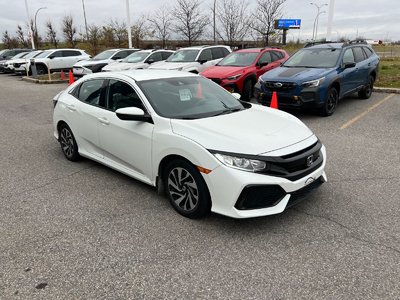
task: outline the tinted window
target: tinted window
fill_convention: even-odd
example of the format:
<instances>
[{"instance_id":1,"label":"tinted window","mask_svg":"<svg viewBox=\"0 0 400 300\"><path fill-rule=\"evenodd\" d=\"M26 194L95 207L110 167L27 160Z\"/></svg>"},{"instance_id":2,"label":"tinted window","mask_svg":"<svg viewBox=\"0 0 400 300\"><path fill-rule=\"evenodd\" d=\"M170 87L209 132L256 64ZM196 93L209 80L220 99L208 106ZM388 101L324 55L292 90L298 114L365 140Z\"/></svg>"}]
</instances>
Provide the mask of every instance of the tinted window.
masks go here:
<instances>
[{"instance_id":1,"label":"tinted window","mask_svg":"<svg viewBox=\"0 0 400 300\"><path fill-rule=\"evenodd\" d=\"M156 53L151 54L147 60L145 61L151 61L155 62L163 60L162 59L162 57L160 52L156 52Z\"/></svg>"},{"instance_id":2,"label":"tinted window","mask_svg":"<svg viewBox=\"0 0 400 300\"><path fill-rule=\"evenodd\" d=\"M109 59L115 52L115 50L107 50L105 51L104 51L98 54L91 59L93 60L100 60Z\"/></svg>"},{"instance_id":3,"label":"tinted window","mask_svg":"<svg viewBox=\"0 0 400 300\"><path fill-rule=\"evenodd\" d=\"M173 54L172 52L162 52L162 60L165 60Z\"/></svg>"},{"instance_id":4,"label":"tinted window","mask_svg":"<svg viewBox=\"0 0 400 300\"><path fill-rule=\"evenodd\" d=\"M124 82L113 79L109 81L107 108L112 111L115 111L120 108L129 107L136 107L144 109L143 105L139 97L132 87L128 84Z\"/></svg>"},{"instance_id":5,"label":"tinted window","mask_svg":"<svg viewBox=\"0 0 400 300\"><path fill-rule=\"evenodd\" d=\"M262 54L258 61L259 64L268 63L272 62L271 61L271 54L270 52L266 52Z\"/></svg>"},{"instance_id":6,"label":"tinted window","mask_svg":"<svg viewBox=\"0 0 400 300\"><path fill-rule=\"evenodd\" d=\"M70 50L65 50L63 51L62 52L62 56L66 57L77 56L81 55L82 54L78 51Z\"/></svg>"},{"instance_id":7,"label":"tinted window","mask_svg":"<svg viewBox=\"0 0 400 300\"><path fill-rule=\"evenodd\" d=\"M186 50L181 50L177 51L173 54L167 59L167 62L194 62L198 54L199 50L198 50L184 49Z\"/></svg>"},{"instance_id":8,"label":"tinted window","mask_svg":"<svg viewBox=\"0 0 400 300\"><path fill-rule=\"evenodd\" d=\"M125 50L124 51L120 51L111 58L114 60L126 58L130 53L131 55L131 52L129 52Z\"/></svg>"},{"instance_id":9,"label":"tinted window","mask_svg":"<svg viewBox=\"0 0 400 300\"><path fill-rule=\"evenodd\" d=\"M123 62L134 63L142 62L149 54L149 52L147 51L141 52L143 51L139 51L131 54L124 59Z\"/></svg>"},{"instance_id":10,"label":"tinted window","mask_svg":"<svg viewBox=\"0 0 400 300\"><path fill-rule=\"evenodd\" d=\"M343 63L354 63L355 61L354 55L352 49L347 49L344 54L343 59Z\"/></svg>"},{"instance_id":11,"label":"tinted window","mask_svg":"<svg viewBox=\"0 0 400 300\"><path fill-rule=\"evenodd\" d=\"M56 51L52 53L49 57L49 58L53 58L62 57L63 55L62 56L62 51Z\"/></svg>"},{"instance_id":12,"label":"tinted window","mask_svg":"<svg viewBox=\"0 0 400 300\"><path fill-rule=\"evenodd\" d=\"M226 49L227 48L222 48L222 49L224 56L224 57L231 53L231 52Z\"/></svg>"},{"instance_id":13,"label":"tinted window","mask_svg":"<svg viewBox=\"0 0 400 300\"><path fill-rule=\"evenodd\" d=\"M271 51L271 57L272 61L276 61L281 59L283 58L283 54L281 52L275 51Z\"/></svg>"},{"instance_id":14,"label":"tinted window","mask_svg":"<svg viewBox=\"0 0 400 300\"><path fill-rule=\"evenodd\" d=\"M373 55L373 51L369 48L367 47L363 47L364 50L368 58Z\"/></svg>"},{"instance_id":15,"label":"tinted window","mask_svg":"<svg viewBox=\"0 0 400 300\"><path fill-rule=\"evenodd\" d=\"M304 48L297 52L284 63L284 66L289 67L299 67L322 68L332 68L337 64L338 58L341 52L341 49L335 48Z\"/></svg>"},{"instance_id":16,"label":"tinted window","mask_svg":"<svg viewBox=\"0 0 400 300\"><path fill-rule=\"evenodd\" d=\"M356 62L360 62L366 59L364 52L361 47L355 47L353 48L355 59Z\"/></svg>"},{"instance_id":17,"label":"tinted window","mask_svg":"<svg viewBox=\"0 0 400 300\"><path fill-rule=\"evenodd\" d=\"M95 79L93 80L89 80L82 83L80 87L78 95L78 99L82 101L91 105L98 106L102 106L104 105L100 105L100 101L103 84L103 80L101 79Z\"/></svg>"},{"instance_id":18,"label":"tinted window","mask_svg":"<svg viewBox=\"0 0 400 300\"><path fill-rule=\"evenodd\" d=\"M222 48L218 47L214 48L211 49L213 59L217 59L222 58L225 56L223 52Z\"/></svg>"},{"instance_id":19,"label":"tinted window","mask_svg":"<svg viewBox=\"0 0 400 300\"><path fill-rule=\"evenodd\" d=\"M198 60L201 61L208 61L213 59L212 56L211 49L204 49L201 53Z\"/></svg>"}]
</instances>

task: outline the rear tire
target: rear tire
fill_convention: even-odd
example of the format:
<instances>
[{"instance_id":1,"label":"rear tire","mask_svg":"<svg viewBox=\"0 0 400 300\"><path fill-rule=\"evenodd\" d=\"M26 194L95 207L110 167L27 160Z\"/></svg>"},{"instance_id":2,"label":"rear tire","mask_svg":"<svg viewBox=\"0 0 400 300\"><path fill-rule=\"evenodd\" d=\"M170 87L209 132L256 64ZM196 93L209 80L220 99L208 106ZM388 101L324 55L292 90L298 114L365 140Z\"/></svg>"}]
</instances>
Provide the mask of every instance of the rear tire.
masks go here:
<instances>
[{"instance_id":1,"label":"rear tire","mask_svg":"<svg viewBox=\"0 0 400 300\"><path fill-rule=\"evenodd\" d=\"M194 219L203 217L208 214L211 208L211 202L209 192L206 184L203 178L197 169L189 162L182 159L178 159L171 162L166 166L163 178L165 187L165 191L174 209L180 214L186 217Z\"/></svg>"},{"instance_id":2,"label":"rear tire","mask_svg":"<svg viewBox=\"0 0 400 300\"><path fill-rule=\"evenodd\" d=\"M251 80L249 79L248 79L244 82L243 89L241 97L241 100L248 101L252 98L253 94L253 84Z\"/></svg>"},{"instance_id":3,"label":"rear tire","mask_svg":"<svg viewBox=\"0 0 400 300\"><path fill-rule=\"evenodd\" d=\"M323 105L320 109L320 112L322 116L328 116L332 115L335 111L338 103L339 98L339 94L337 89L335 87L331 87L328 91L327 98Z\"/></svg>"},{"instance_id":4,"label":"rear tire","mask_svg":"<svg viewBox=\"0 0 400 300\"><path fill-rule=\"evenodd\" d=\"M360 99L368 99L371 97L373 89L374 81L374 77L370 75L368 79L368 83L367 84L363 89L358 92L358 95Z\"/></svg>"}]
</instances>

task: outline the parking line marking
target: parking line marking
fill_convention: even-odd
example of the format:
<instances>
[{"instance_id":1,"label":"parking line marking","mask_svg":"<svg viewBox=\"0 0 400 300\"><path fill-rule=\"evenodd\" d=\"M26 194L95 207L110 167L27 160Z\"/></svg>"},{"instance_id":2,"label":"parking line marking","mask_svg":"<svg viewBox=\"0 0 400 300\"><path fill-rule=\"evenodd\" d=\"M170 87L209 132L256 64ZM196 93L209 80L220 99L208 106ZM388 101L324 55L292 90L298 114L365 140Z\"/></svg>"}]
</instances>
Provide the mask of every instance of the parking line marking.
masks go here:
<instances>
[{"instance_id":1,"label":"parking line marking","mask_svg":"<svg viewBox=\"0 0 400 300\"><path fill-rule=\"evenodd\" d=\"M341 126L340 129L341 130L348 128L350 126L357 121L382 104L394 96L396 94L391 94L386 97L368 108L367 110L360 114L355 117Z\"/></svg>"}]
</instances>

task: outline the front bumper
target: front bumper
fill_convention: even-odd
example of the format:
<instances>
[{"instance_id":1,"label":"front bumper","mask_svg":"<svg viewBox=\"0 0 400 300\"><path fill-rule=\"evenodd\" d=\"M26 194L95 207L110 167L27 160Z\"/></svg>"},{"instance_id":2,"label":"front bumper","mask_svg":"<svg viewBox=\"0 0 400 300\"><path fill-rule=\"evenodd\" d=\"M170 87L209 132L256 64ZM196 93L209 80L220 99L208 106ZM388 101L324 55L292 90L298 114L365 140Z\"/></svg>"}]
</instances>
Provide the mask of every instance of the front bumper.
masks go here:
<instances>
[{"instance_id":1,"label":"front bumper","mask_svg":"<svg viewBox=\"0 0 400 300\"><path fill-rule=\"evenodd\" d=\"M326 162L326 149L322 145L321 152L323 158L323 162L320 167L300 179L293 181L280 177L254 173L238 170L222 165L215 169L210 173L204 176L208 186L212 200L212 211L216 213L235 218L246 218L266 216L281 213L288 207L295 204L305 197L312 191L319 187L322 183L328 181L324 170ZM243 194L253 187L257 187L275 190L275 192L270 194L257 191L249 197L260 197L253 199L253 207L257 207L257 202L260 208L249 208L244 206L239 202L243 200Z\"/></svg>"},{"instance_id":2,"label":"front bumper","mask_svg":"<svg viewBox=\"0 0 400 300\"><path fill-rule=\"evenodd\" d=\"M93 73L92 70L84 67L76 67L74 66L72 70L73 70L73 73L74 77L81 77L85 75L91 74Z\"/></svg>"}]
</instances>

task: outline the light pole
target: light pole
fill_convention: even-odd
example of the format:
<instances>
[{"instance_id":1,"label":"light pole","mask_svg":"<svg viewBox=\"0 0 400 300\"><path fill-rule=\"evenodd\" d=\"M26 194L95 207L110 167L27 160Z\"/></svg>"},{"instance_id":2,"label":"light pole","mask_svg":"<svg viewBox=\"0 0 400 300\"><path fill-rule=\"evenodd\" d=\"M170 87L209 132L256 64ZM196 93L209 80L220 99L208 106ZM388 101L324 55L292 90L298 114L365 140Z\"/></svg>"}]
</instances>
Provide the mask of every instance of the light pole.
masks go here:
<instances>
[{"instance_id":1,"label":"light pole","mask_svg":"<svg viewBox=\"0 0 400 300\"><path fill-rule=\"evenodd\" d=\"M84 0L82 0L82 4L84 16L85 25L86 35L86 39L87 41L89 37L88 34L88 29L87 22L86 13Z\"/></svg>"},{"instance_id":2,"label":"light pole","mask_svg":"<svg viewBox=\"0 0 400 300\"><path fill-rule=\"evenodd\" d=\"M129 0L126 0L126 4L127 18L127 22L128 38L128 47L131 48L132 48L132 39L131 28L130 11L129 4Z\"/></svg>"},{"instance_id":3,"label":"light pole","mask_svg":"<svg viewBox=\"0 0 400 300\"><path fill-rule=\"evenodd\" d=\"M335 0L330 0L329 7L328 21L327 26L327 34L326 38L328 42L329 41L331 40L332 27L334 12Z\"/></svg>"},{"instance_id":4,"label":"light pole","mask_svg":"<svg viewBox=\"0 0 400 300\"><path fill-rule=\"evenodd\" d=\"M319 16L320 14L325 13L327 12L323 11L325 12L320 12L320 9L324 6L328 6L328 4L317 5L317 4L312 2L309 4L316 6L317 8L317 13L316 17L314 21L313 34L313 41L315 41L317 37L318 26Z\"/></svg>"},{"instance_id":5,"label":"light pole","mask_svg":"<svg viewBox=\"0 0 400 300\"><path fill-rule=\"evenodd\" d=\"M214 44L216 44L216 0L214 0L213 11L213 30Z\"/></svg>"},{"instance_id":6,"label":"light pole","mask_svg":"<svg viewBox=\"0 0 400 300\"><path fill-rule=\"evenodd\" d=\"M32 49L35 49L35 45L32 32L32 27L31 25L29 12L28 7L27 0L25 0L26 14L27 12L28 23L30 39L31 39Z\"/></svg>"},{"instance_id":7,"label":"light pole","mask_svg":"<svg viewBox=\"0 0 400 300\"><path fill-rule=\"evenodd\" d=\"M39 7L41 8L37 9L35 14L34 21L34 34L36 38L36 44L38 44L38 36L37 23L36 21L38 12L43 9L47 9L47 7Z\"/></svg>"}]
</instances>

